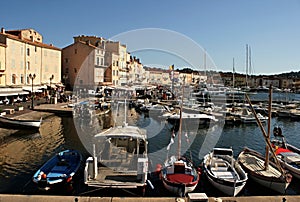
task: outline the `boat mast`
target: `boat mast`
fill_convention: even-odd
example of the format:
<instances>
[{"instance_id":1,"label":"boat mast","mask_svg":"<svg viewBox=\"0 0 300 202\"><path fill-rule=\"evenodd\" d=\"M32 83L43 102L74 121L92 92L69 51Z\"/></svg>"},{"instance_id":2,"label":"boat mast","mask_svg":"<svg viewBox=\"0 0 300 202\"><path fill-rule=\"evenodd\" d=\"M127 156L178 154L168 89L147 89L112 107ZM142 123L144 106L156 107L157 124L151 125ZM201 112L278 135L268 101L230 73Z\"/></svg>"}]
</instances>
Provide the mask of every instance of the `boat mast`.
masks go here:
<instances>
[{"instance_id":1,"label":"boat mast","mask_svg":"<svg viewBox=\"0 0 300 202\"><path fill-rule=\"evenodd\" d=\"M248 44L246 44L246 77L245 75L246 79L246 89L248 86Z\"/></svg>"},{"instance_id":2,"label":"boat mast","mask_svg":"<svg viewBox=\"0 0 300 202\"><path fill-rule=\"evenodd\" d=\"M233 57L233 88L235 88L235 61Z\"/></svg>"},{"instance_id":3,"label":"boat mast","mask_svg":"<svg viewBox=\"0 0 300 202\"><path fill-rule=\"evenodd\" d=\"M232 101L234 104L234 95L235 81L235 61L233 57L233 96Z\"/></svg>"},{"instance_id":4,"label":"boat mast","mask_svg":"<svg viewBox=\"0 0 300 202\"><path fill-rule=\"evenodd\" d=\"M245 95L246 99L249 104L253 114L254 114L254 115L256 119L257 123L259 126L261 130L265 141L269 148L272 148L272 146L267 134L265 131L264 127L263 127L261 122L257 116L256 112L253 107L249 97L246 93ZM277 157L274 150L271 149L270 151L272 155L274 158L276 165L278 169L281 173L283 175L285 175L285 172L281 166L281 165L278 159L277 158Z\"/></svg>"},{"instance_id":5,"label":"boat mast","mask_svg":"<svg viewBox=\"0 0 300 202\"><path fill-rule=\"evenodd\" d=\"M248 69L250 79L251 79L252 71L252 67L251 54L251 48L249 45L249 71Z\"/></svg>"},{"instance_id":6,"label":"boat mast","mask_svg":"<svg viewBox=\"0 0 300 202\"><path fill-rule=\"evenodd\" d=\"M272 107L272 83L269 88L270 88L269 91L269 98L268 115L268 124L267 139L270 140L271 120L271 115L272 111L271 113ZM269 154L270 148L267 144L266 147L266 154L265 158L266 156L265 163L265 170L268 170L269 166Z\"/></svg>"},{"instance_id":7,"label":"boat mast","mask_svg":"<svg viewBox=\"0 0 300 202\"><path fill-rule=\"evenodd\" d=\"M184 94L185 78L185 74L183 77L182 93L180 108L179 126L178 137L178 160L181 156L181 143L182 127L182 116L183 102Z\"/></svg>"}]
</instances>

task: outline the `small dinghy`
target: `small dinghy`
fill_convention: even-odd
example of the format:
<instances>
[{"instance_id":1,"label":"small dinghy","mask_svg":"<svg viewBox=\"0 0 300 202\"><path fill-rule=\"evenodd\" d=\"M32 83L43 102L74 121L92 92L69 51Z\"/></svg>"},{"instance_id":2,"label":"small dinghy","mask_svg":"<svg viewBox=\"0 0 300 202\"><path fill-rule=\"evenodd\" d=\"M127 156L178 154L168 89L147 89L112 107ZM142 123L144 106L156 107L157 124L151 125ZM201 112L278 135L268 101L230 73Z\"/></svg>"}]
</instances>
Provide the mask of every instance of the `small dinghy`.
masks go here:
<instances>
[{"instance_id":1,"label":"small dinghy","mask_svg":"<svg viewBox=\"0 0 300 202\"><path fill-rule=\"evenodd\" d=\"M39 189L47 190L51 188L56 185L59 185L71 183L73 177L78 170L82 161L82 156L80 152L76 150L66 150L58 153L49 160L35 173L33 177L33 181L38 184Z\"/></svg>"}]
</instances>

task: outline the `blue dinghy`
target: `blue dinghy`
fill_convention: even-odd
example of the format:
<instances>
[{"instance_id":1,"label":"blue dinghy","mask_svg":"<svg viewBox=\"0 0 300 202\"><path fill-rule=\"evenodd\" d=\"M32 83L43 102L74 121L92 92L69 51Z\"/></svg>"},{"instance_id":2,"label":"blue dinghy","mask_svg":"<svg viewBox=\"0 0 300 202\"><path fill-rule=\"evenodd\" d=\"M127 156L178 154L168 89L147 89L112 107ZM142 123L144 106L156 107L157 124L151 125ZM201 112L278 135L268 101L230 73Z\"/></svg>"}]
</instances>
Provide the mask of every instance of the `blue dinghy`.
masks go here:
<instances>
[{"instance_id":1,"label":"blue dinghy","mask_svg":"<svg viewBox=\"0 0 300 202\"><path fill-rule=\"evenodd\" d=\"M33 181L38 184L39 189L47 190L54 186L62 184L66 184L71 183L73 177L78 170L82 161L82 156L80 152L76 150L66 150L58 153L49 160L35 173L33 177Z\"/></svg>"}]
</instances>

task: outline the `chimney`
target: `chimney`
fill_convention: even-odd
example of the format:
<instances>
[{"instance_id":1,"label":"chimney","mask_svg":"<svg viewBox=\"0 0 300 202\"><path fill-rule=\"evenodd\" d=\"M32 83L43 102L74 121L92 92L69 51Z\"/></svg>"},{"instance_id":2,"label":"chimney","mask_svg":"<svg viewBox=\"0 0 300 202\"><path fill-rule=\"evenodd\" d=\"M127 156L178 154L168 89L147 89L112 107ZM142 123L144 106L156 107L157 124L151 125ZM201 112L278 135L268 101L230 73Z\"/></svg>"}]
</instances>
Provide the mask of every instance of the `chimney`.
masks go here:
<instances>
[{"instance_id":1,"label":"chimney","mask_svg":"<svg viewBox=\"0 0 300 202\"><path fill-rule=\"evenodd\" d=\"M4 35L5 31L5 28L2 27L1 29L1 33L3 33Z\"/></svg>"}]
</instances>

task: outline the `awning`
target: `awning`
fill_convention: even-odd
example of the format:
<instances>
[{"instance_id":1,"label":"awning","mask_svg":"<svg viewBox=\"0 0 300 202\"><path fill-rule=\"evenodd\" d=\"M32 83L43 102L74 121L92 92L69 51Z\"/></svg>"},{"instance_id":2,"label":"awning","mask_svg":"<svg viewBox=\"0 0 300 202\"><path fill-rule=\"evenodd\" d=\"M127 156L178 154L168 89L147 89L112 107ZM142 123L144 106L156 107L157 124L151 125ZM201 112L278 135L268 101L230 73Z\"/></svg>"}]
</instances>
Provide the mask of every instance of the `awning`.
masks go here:
<instances>
[{"instance_id":1,"label":"awning","mask_svg":"<svg viewBox=\"0 0 300 202\"><path fill-rule=\"evenodd\" d=\"M22 95L29 94L29 92L23 91L3 91L5 92L0 92L0 96L9 96Z\"/></svg>"},{"instance_id":2,"label":"awning","mask_svg":"<svg viewBox=\"0 0 300 202\"><path fill-rule=\"evenodd\" d=\"M66 87L62 84L56 84L57 87Z\"/></svg>"},{"instance_id":3,"label":"awning","mask_svg":"<svg viewBox=\"0 0 300 202\"><path fill-rule=\"evenodd\" d=\"M34 86L33 88L33 92L43 92L43 89L42 91L43 87L41 86ZM32 91L32 87L28 86L25 86L21 88L25 91L31 92Z\"/></svg>"},{"instance_id":4,"label":"awning","mask_svg":"<svg viewBox=\"0 0 300 202\"><path fill-rule=\"evenodd\" d=\"M51 84L51 86L49 85L47 85L48 89L50 88L55 89L57 88L55 84Z\"/></svg>"}]
</instances>

